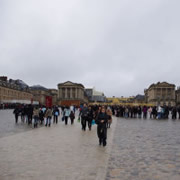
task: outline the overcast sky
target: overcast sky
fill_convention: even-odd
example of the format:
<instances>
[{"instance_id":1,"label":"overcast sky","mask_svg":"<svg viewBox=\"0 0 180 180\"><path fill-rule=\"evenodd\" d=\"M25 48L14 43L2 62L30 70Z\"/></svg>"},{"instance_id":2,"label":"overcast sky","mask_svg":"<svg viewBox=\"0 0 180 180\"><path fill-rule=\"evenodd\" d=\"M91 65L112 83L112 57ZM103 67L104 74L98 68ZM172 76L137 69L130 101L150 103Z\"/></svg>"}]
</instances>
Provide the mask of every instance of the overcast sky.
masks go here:
<instances>
[{"instance_id":1,"label":"overcast sky","mask_svg":"<svg viewBox=\"0 0 180 180\"><path fill-rule=\"evenodd\" d=\"M0 75L4 75L14 79L21 79L29 85L35 85L39 84L49 88L57 88L57 84L67 81L81 83L86 87L91 87L95 86L97 90L103 91L106 96L130 96L144 93L144 88L148 88L150 84L160 81L165 81L176 84L176 86L180 86L180 4L180 0L0 0Z\"/></svg>"}]
</instances>

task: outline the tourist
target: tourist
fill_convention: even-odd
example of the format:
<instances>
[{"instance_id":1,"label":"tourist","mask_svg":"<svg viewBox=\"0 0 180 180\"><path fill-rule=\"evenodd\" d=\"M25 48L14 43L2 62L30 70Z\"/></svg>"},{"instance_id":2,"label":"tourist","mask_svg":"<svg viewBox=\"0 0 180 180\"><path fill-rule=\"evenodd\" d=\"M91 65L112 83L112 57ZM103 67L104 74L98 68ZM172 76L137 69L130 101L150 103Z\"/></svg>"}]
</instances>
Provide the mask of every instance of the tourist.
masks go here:
<instances>
[{"instance_id":1,"label":"tourist","mask_svg":"<svg viewBox=\"0 0 180 180\"><path fill-rule=\"evenodd\" d=\"M137 109L138 117L140 120L142 116L142 109L140 105Z\"/></svg>"},{"instance_id":2,"label":"tourist","mask_svg":"<svg viewBox=\"0 0 180 180\"><path fill-rule=\"evenodd\" d=\"M156 119L157 115L157 109L155 105L152 109L152 113L153 119Z\"/></svg>"},{"instance_id":3,"label":"tourist","mask_svg":"<svg viewBox=\"0 0 180 180\"><path fill-rule=\"evenodd\" d=\"M86 131L86 123L88 120L88 118L89 112L86 104L84 104L80 112L79 116L81 116L81 120L82 130Z\"/></svg>"},{"instance_id":4,"label":"tourist","mask_svg":"<svg viewBox=\"0 0 180 180\"><path fill-rule=\"evenodd\" d=\"M143 109L143 118L146 119L147 117L147 113L148 109L147 106L144 106Z\"/></svg>"},{"instance_id":5,"label":"tourist","mask_svg":"<svg viewBox=\"0 0 180 180\"><path fill-rule=\"evenodd\" d=\"M68 123L68 119L70 115L70 110L68 106L64 109L64 113L65 125L69 124Z\"/></svg>"},{"instance_id":6,"label":"tourist","mask_svg":"<svg viewBox=\"0 0 180 180\"><path fill-rule=\"evenodd\" d=\"M32 124L33 108L31 104L29 104L27 110L28 123L29 124L27 125Z\"/></svg>"},{"instance_id":7,"label":"tourist","mask_svg":"<svg viewBox=\"0 0 180 180\"><path fill-rule=\"evenodd\" d=\"M93 111L91 107L90 105L88 108L88 127L91 132L92 123L93 117L94 119Z\"/></svg>"},{"instance_id":8,"label":"tourist","mask_svg":"<svg viewBox=\"0 0 180 180\"><path fill-rule=\"evenodd\" d=\"M37 128L38 124L39 116L39 111L38 107L35 107L33 113L34 124L34 128Z\"/></svg>"},{"instance_id":9,"label":"tourist","mask_svg":"<svg viewBox=\"0 0 180 180\"><path fill-rule=\"evenodd\" d=\"M21 120L24 124L25 120L25 108L23 104L21 107Z\"/></svg>"},{"instance_id":10,"label":"tourist","mask_svg":"<svg viewBox=\"0 0 180 180\"><path fill-rule=\"evenodd\" d=\"M19 112L20 112L19 108L20 107L16 106L13 112L15 116L15 123L18 123Z\"/></svg>"},{"instance_id":11,"label":"tourist","mask_svg":"<svg viewBox=\"0 0 180 180\"><path fill-rule=\"evenodd\" d=\"M56 123L57 125L58 121L58 117L60 114L58 107L54 107L53 112L53 123Z\"/></svg>"},{"instance_id":12,"label":"tourist","mask_svg":"<svg viewBox=\"0 0 180 180\"><path fill-rule=\"evenodd\" d=\"M125 118L128 118L129 116L129 110L127 106L125 109Z\"/></svg>"},{"instance_id":13,"label":"tourist","mask_svg":"<svg viewBox=\"0 0 180 180\"><path fill-rule=\"evenodd\" d=\"M107 133L107 129L108 115L107 116L105 108L104 106L101 110L101 111L98 115L96 120L97 128L97 133L99 140L99 144L100 146L103 142L103 146L106 146Z\"/></svg>"},{"instance_id":14,"label":"tourist","mask_svg":"<svg viewBox=\"0 0 180 180\"><path fill-rule=\"evenodd\" d=\"M69 115L71 122L71 126L74 122L75 116L74 111L71 110L70 117Z\"/></svg>"},{"instance_id":15,"label":"tourist","mask_svg":"<svg viewBox=\"0 0 180 180\"><path fill-rule=\"evenodd\" d=\"M167 119L169 118L169 107L165 105L164 108L164 118Z\"/></svg>"},{"instance_id":16,"label":"tourist","mask_svg":"<svg viewBox=\"0 0 180 180\"><path fill-rule=\"evenodd\" d=\"M46 112L45 116L46 118L46 122L45 126L49 126L50 128L51 124L52 113L52 109L49 107Z\"/></svg>"},{"instance_id":17,"label":"tourist","mask_svg":"<svg viewBox=\"0 0 180 180\"><path fill-rule=\"evenodd\" d=\"M108 108L106 112L108 116L107 128L110 128L112 121L112 112L110 108Z\"/></svg>"},{"instance_id":18,"label":"tourist","mask_svg":"<svg viewBox=\"0 0 180 180\"><path fill-rule=\"evenodd\" d=\"M45 113L44 112L42 108L40 108L39 113L39 118L41 125L43 124L44 120Z\"/></svg>"},{"instance_id":19,"label":"tourist","mask_svg":"<svg viewBox=\"0 0 180 180\"><path fill-rule=\"evenodd\" d=\"M173 107L172 112L172 119L176 119L177 117L177 108L175 107Z\"/></svg>"},{"instance_id":20,"label":"tourist","mask_svg":"<svg viewBox=\"0 0 180 180\"><path fill-rule=\"evenodd\" d=\"M152 107L149 107L148 112L151 120L152 116Z\"/></svg>"},{"instance_id":21,"label":"tourist","mask_svg":"<svg viewBox=\"0 0 180 180\"><path fill-rule=\"evenodd\" d=\"M161 119L162 110L161 106L158 106L157 113L157 118L160 119Z\"/></svg>"}]
</instances>

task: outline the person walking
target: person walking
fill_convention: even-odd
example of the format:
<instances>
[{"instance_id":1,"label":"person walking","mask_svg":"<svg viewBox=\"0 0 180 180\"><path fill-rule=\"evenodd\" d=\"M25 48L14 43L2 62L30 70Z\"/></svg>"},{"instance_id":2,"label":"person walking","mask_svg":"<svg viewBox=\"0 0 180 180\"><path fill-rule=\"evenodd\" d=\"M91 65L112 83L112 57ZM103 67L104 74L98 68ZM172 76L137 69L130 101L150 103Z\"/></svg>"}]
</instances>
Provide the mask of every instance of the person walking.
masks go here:
<instances>
[{"instance_id":1,"label":"person walking","mask_svg":"<svg viewBox=\"0 0 180 180\"><path fill-rule=\"evenodd\" d=\"M19 111L20 113L18 106L16 106L13 112L15 116L15 123L17 124L18 123Z\"/></svg>"},{"instance_id":2,"label":"person walking","mask_svg":"<svg viewBox=\"0 0 180 180\"><path fill-rule=\"evenodd\" d=\"M39 127L38 126L39 116L39 111L38 107L35 107L33 111L34 127L35 128Z\"/></svg>"},{"instance_id":3,"label":"person walking","mask_svg":"<svg viewBox=\"0 0 180 180\"><path fill-rule=\"evenodd\" d=\"M93 111L91 106L89 106L88 109L88 127L91 132L92 122L92 121L94 117Z\"/></svg>"},{"instance_id":4,"label":"person walking","mask_svg":"<svg viewBox=\"0 0 180 180\"><path fill-rule=\"evenodd\" d=\"M103 146L106 146L107 142L106 143L107 137L107 129L108 115L107 116L105 108L104 106L101 110L101 111L98 115L96 120L97 128L97 133L99 140L99 144L100 146L103 142Z\"/></svg>"},{"instance_id":5,"label":"person walking","mask_svg":"<svg viewBox=\"0 0 180 180\"><path fill-rule=\"evenodd\" d=\"M112 112L110 108L108 108L106 112L108 116L107 128L110 128L112 121Z\"/></svg>"},{"instance_id":6,"label":"person walking","mask_svg":"<svg viewBox=\"0 0 180 180\"><path fill-rule=\"evenodd\" d=\"M148 111L150 119L152 118L152 107L149 107Z\"/></svg>"},{"instance_id":7,"label":"person walking","mask_svg":"<svg viewBox=\"0 0 180 180\"><path fill-rule=\"evenodd\" d=\"M70 116L71 121L71 125L74 124L75 115L73 111L71 111Z\"/></svg>"},{"instance_id":8,"label":"person walking","mask_svg":"<svg viewBox=\"0 0 180 180\"><path fill-rule=\"evenodd\" d=\"M28 105L27 111L28 121L28 125L31 124L32 124L33 111L33 107L30 103L30 105Z\"/></svg>"},{"instance_id":9,"label":"person walking","mask_svg":"<svg viewBox=\"0 0 180 180\"><path fill-rule=\"evenodd\" d=\"M86 126L88 119L89 112L86 104L84 104L81 111L80 110L80 115L78 116L81 116L81 120L82 130L86 131Z\"/></svg>"},{"instance_id":10,"label":"person walking","mask_svg":"<svg viewBox=\"0 0 180 180\"><path fill-rule=\"evenodd\" d=\"M52 113L52 109L49 107L46 112L45 116L46 118L46 122L45 126L49 126L50 128L51 124Z\"/></svg>"},{"instance_id":11,"label":"person walking","mask_svg":"<svg viewBox=\"0 0 180 180\"><path fill-rule=\"evenodd\" d=\"M56 123L57 125L58 121L58 117L60 114L58 107L55 107L53 111L53 123Z\"/></svg>"},{"instance_id":12,"label":"person walking","mask_svg":"<svg viewBox=\"0 0 180 180\"><path fill-rule=\"evenodd\" d=\"M44 117L45 113L43 111L41 107L39 111L39 116L40 124L42 125L44 121Z\"/></svg>"},{"instance_id":13,"label":"person walking","mask_svg":"<svg viewBox=\"0 0 180 180\"><path fill-rule=\"evenodd\" d=\"M65 123L66 126L68 123L68 119L70 115L70 110L68 106L64 109L64 113Z\"/></svg>"},{"instance_id":14,"label":"person walking","mask_svg":"<svg viewBox=\"0 0 180 180\"><path fill-rule=\"evenodd\" d=\"M161 116L162 114L162 109L160 105L159 104L157 111L157 118L160 119L163 117Z\"/></svg>"}]
</instances>

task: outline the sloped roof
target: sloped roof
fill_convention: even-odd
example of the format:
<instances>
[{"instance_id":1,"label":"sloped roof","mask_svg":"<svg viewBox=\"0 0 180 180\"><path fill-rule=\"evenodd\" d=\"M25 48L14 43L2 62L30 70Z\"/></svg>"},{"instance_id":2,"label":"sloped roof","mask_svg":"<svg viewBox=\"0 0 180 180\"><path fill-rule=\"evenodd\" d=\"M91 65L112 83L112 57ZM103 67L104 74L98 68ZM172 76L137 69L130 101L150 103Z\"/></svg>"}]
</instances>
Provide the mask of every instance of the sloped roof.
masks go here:
<instances>
[{"instance_id":1,"label":"sloped roof","mask_svg":"<svg viewBox=\"0 0 180 180\"><path fill-rule=\"evenodd\" d=\"M48 89L40 85L33 85L35 86L31 86L30 89L33 90L48 90Z\"/></svg>"},{"instance_id":2,"label":"sloped roof","mask_svg":"<svg viewBox=\"0 0 180 180\"><path fill-rule=\"evenodd\" d=\"M84 88L84 86L82 84L78 83L74 83L70 81L67 81L63 83L59 83L58 86L74 86L72 85L76 86L80 86Z\"/></svg>"},{"instance_id":3,"label":"sloped roof","mask_svg":"<svg viewBox=\"0 0 180 180\"><path fill-rule=\"evenodd\" d=\"M142 95L139 94L134 98L138 100L142 100L146 97L143 95Z\"/></svg>"},{"instance_id":4,"label":"sloped roof","mask_svg":"<svg viewBox=\"0 0 180 180\"><path fill-rule=\"evenodd\" d=\"M148 89L149 89L153 87L157 87L160 86L158 87L165 86L171 86L176 87L174 86L176 85L165 82L159 82L155 84L154 83L150 85Z\"/></svg>"}]
</instances>

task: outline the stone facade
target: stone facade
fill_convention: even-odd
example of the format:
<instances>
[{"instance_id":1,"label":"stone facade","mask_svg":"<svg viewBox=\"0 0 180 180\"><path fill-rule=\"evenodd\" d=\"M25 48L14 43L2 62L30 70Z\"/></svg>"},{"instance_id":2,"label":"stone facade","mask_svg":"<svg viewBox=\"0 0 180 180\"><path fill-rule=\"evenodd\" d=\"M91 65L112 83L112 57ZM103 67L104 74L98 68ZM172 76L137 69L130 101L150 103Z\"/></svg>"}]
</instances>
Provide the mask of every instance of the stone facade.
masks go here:
<instances>
[{"instance_id":1,"label":"stone facade","mask_svg":"<svg viewBox=\"0 0 180 180\"><path fill-rule=\"evenodd\" d=\"M7 80L2 80L1 78L0 83L0 103L23 103L27 104L32 102L31 101L33 97L32 93L30 92L28 88L26 89L21 89L21 87L17 86L19 85L9 83Z\"/></svg>"},{"instance_id":2,"label":"stone facade","mask_svg":"<svg viewBox=\"0 0 180 180\"><path fill-rule=\"evenodd\" d=\"M85 94L84 86L82 84L74 83L73 83L69 81L66 81L68 82L58 84L58 105L66 105L68 106L73 105L80 106L80 104L84 103L88 103L88 99Z\"/></svg>"},{"instance_id":3,"label":"stone facade","mask_svg":"<svg viewBox=\"0 0 180 180\"><path fill-rule=\"evenodd\" d=\"M158 82L157 84L153 84L147 89L145 89L145 97L146 103L148 103L157 106L157 105L161 105L174 106L176 104L175 91L175 86L174 84L170 84L166 82Z\"/></svg>"},{"instance_id":4,"label":"stone facade","mask_svg":"<svg viewBox=\"0 0 180 180\"><path fill-rule=\"evenodd\" d=\"M179 105L180 105L180 87L178 87L178 89L176 91L176 104Z\"/></svg>"},{"instance_id":5,"label":"stone facade","mask_svg":"<svg viewBox=\"0 0 180 180\"><path fill-rule=\"evenodd\" d=\"M52 97L52 103L53 105L57 105L58 103L58 90L56 89L49 89L49 91Z\"/></svg>"},{"instance_id":6,"label":"stone facade","mask_svg":"<svg viewBox=\"0 0 180 180\"><path fill-rule=\"evenodd\" d=\"M31 93L33 94L33 101L35 101L39 102L40 105L46 105L46 97L47 97L51 96L50 92L47 90L46 90L38 89L40 90L36 89L31 89Z\"/></svg>"}]
</instances>

